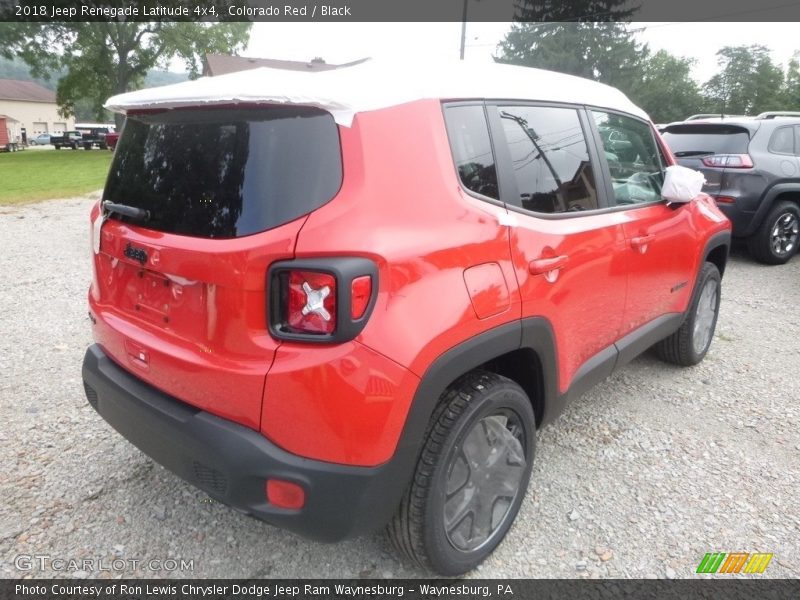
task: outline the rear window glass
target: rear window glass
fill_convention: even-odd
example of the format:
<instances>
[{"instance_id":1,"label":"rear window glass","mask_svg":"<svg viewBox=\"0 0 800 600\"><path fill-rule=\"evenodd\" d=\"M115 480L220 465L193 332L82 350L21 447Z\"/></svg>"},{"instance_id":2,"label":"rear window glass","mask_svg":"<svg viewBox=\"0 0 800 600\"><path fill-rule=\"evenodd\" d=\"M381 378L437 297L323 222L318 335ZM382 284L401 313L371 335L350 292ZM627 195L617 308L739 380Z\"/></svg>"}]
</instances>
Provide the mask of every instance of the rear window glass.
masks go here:
<instances>
[{"instance_id":1,"label":"rear window glass","mask_svg":"<svg viewBox=\"0 0 800 600\"><path fill-rule=\"evenodd\" d=\"M747 154L750 137L747 130L739 127L723 126L713 126L674 126L669 128L661 135L675 156L683 156L713 154Z\"/></svg>"},{"instance_id":2,"label":"rear window glass","mask_svg":"<svg viewBox=\"0 0 800 600\"><path fill-rule=\"evenodd\" d=\"M229 109L172 111L149 115L129 116L115 153L102 199L150 211L150 219L140 225L161 231L204 238L235 238L271 229L310 212L326 203L338 192L342 179L341 153L337 127L331 115L318 109L303 107L273 107L262 109L234 110ZM129 220L114 213L113 218Z\"/></svg>"}]
</instances>

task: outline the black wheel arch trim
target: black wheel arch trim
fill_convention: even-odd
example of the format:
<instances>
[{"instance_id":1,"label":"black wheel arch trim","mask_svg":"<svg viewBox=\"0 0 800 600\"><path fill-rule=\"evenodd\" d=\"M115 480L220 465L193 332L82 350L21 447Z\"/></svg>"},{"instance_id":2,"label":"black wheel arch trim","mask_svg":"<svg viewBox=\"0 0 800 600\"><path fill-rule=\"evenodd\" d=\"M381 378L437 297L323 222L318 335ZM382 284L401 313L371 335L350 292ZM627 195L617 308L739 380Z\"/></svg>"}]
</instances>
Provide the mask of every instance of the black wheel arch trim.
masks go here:
<instances>
[{"instance_id":1,"label":"black wheel arch trim","mask_svg":"<svg viewBox=\"0 0 800 600\"><path fill-rule=\"evenodd\" d=\"M800 194L800 182L785 182L783 183L777 183L768 188L764 193L756 211L747 228L744 234L747 237L753 235L762 224L771 210L780 194L789 193Z\"/></svg>"},{"instance_id":2,"label":"black wheel arch trim","mask_svg":"<svg viewBox=\"0 0 800 600\"><path fill-rule=\"evenodd\" d=\"M706 243L702 255L702 260L698 263L695 275L695 286L703 266L708 260L711 253L719 248L724 247L725 251L724 261L720 270L720 276L724 275L725 266L727 263L731 246L732 235L730 230L718 232L711 236Z\"/></svg>"}]
</instances>

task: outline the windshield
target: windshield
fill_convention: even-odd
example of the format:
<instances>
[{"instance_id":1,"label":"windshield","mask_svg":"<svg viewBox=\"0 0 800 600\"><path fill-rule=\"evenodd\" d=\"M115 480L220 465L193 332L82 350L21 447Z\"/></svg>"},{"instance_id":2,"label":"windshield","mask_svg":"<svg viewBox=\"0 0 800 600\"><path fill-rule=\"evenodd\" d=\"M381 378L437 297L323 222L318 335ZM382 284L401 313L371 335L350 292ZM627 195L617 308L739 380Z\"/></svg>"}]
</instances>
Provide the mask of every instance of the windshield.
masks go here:
<instances>
[{"instance_id":1,"label":"windshield","mask_svg":"<svg viewBox=\"0 0 800 600\"><path fill-rule=\"evenodd\" d=\"M149 212L149 220L142 222L116 213L112 217L161 231L206 238L233 238L264 231L293 220L325 204L337 193L342 181L341 154L337 127L330 113L308 107L271 107L260 109L181 110L128 117L124 131L117 145L103 197L107 201L137 208Z\"/></svg>"}]
</instances>

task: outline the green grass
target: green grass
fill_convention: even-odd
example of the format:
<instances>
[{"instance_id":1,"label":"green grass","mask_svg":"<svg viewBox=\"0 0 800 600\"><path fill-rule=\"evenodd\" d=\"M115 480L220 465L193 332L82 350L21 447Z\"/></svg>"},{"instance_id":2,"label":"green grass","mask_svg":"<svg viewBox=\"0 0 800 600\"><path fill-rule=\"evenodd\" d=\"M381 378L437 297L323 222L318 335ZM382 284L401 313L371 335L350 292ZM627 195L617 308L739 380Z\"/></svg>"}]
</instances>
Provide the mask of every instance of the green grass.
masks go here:
<instances>
[{"instance_id":1,"label":"green grass","mask_svg":"<svg viewBox=\"0 0 800 600\"><path fill-rule=\"evenodd\" d=\"M65 149L58 151L54 149L43 150L29 150L13 153L0 153L0 206L7 206L48 199L69 197L85 194L103 188L113 153L107 150L75 150Z\"/></svg>"}]
</instances>

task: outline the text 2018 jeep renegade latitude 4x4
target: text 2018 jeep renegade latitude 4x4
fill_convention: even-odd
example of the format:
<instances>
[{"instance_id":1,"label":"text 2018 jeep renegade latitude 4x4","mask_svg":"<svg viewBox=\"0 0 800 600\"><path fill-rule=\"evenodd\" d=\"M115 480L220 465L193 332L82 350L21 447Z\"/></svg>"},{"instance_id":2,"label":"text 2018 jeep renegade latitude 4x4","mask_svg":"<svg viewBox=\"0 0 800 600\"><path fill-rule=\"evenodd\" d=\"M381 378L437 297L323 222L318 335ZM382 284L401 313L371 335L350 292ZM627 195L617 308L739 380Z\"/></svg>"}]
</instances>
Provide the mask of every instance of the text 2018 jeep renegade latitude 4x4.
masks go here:
<instances>
[{"instance_id":1,"label":"text 2018 jeep renegade latitude 4x4","mask_svg":"<svg viewBox=\"0 0 800 600\"><path fill-rule=\"evenodd\" d=\"M704 357L712 341L730 238L730 223L705 194L684 203L661 199L664 171L674 160L641 110L613 88L564 75L509 66L454 65L444 70L396 71L369 63L312 74L261 69L117 96L108 105L128 114L102 199L91 212L94 268L89 300L95 342L84 356L83 376L88 400L105 420L149 456L221 502L312 539L334 541L386 527L397 547L419 564L443 574L465 573L491 553L509 529L527 491L538 429L559 415L568 401L653 345L670 362L692 366Z\"/></svg>"}]
</instances>

